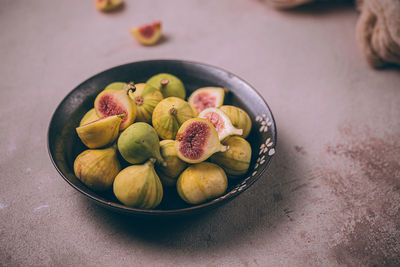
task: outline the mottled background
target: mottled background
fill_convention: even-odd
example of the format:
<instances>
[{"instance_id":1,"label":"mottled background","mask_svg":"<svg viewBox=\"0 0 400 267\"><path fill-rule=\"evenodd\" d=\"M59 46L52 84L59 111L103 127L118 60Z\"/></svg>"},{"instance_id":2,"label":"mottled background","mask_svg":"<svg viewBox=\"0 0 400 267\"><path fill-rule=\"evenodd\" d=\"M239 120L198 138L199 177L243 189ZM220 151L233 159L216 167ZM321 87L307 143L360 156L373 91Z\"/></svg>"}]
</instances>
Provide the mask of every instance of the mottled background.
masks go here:
<instances>
[{"instance_id":1,"label":"mottled background","mask_svg":"<svg viewBox=\"0 0 400 267\"><path fill-rule=\"evenodd\" d=\"M319 4L285 12L274 11L261 1L252 0L198 1L128 1L123 10L112 14L102 14L95 10L92 1L73 0L65 1L38 0L34 1L2 0L0 4L0 173L0 265L43 266L81 265L152 266L273 266L400 265L400 69L371 70L365 62L355 40L355 25L358 15L351 3ZM134 61L161 58L187 59L212 64L231 71L248 81L264 96L274 113L278 129L278 147L267 174L244 193L219 209L191 219L168 222L143 222L115 214L95 205L69 186L54 169L47 154L46 141L47 126L57 105L70 90L89 77L110 67ZM153 47L142 47L133 40L128 31L130 27L157 20L163 21L165 37L161 44Z\"/></svg>"}]
</instances>

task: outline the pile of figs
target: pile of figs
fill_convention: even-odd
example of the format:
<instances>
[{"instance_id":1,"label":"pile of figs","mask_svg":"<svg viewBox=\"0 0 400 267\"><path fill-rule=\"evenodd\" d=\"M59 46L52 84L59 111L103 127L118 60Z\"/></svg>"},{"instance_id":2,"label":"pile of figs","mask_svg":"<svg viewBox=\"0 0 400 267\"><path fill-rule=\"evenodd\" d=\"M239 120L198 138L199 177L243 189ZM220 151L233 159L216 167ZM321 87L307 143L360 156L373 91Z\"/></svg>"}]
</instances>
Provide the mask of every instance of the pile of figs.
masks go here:
<instances>
[{"instance_id":1,"label":"pile of figs","mask_svg":"<svg viewBox=\"0 0 400 267\"><path fill-rule=\"evenodd\" d=\"M189 204L198 204L223 195L228 188L228 179L238 178L247 172L251 161L251 146L245 138L249 135L252 125L249 115L239 107L223 104L227 89L218 87L205 87L197 89L186 100L186 90L181 80L172 74L162 73L152 77L145 83L134 84L134 83L115 82L108 85L95 98L94 107L85 114L76 130L81 141L88 149L79 154L74 161L74 171L77 178L87 186L97 192L112 191L118 200L126 206L145 209L152 209L158 206L164 197L165 187L175 187L182 200Z\"/></svg>"}]
</instances>

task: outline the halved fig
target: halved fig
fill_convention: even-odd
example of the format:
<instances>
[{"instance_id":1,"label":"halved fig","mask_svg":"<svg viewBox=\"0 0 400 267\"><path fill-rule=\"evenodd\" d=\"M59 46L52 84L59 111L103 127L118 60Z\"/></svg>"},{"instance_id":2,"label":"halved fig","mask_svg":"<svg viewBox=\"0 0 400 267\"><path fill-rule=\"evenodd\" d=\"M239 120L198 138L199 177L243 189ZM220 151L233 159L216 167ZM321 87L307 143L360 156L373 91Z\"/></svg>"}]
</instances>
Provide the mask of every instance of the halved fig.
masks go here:
<instances>
[{"instance_id":1,"label":"halved fig","mask_svg":"<svg viewBox=\"0 0 400 267\"><path fill-rule=\"evenodd\" d=\"M101 11L106 12L112 11L118 8L123 4L123 0L95 0L95 5L97 9Z\"/></svg>"},{"instance_id":2,"label":"halved fig","mask_svg":"<svg viewBox=\"0 0 400 267\"><path fill-rule=\"evenodd\" d=\"M229 148L222 145L219 140L218 134L214 127L211 123L204 119L200 118L194 118L188 120L180 127L176 136L175 148L177 152L178 157L182 160L189 163L198 163L203 161L207 159L216 152L225 151Z\"/></svg>"},{"instance_id":3,"label":"halved fig","mask_svg":"<svg viewBox=\"0 0 400 267\"><path fill-rule=\"evenodd\" d=\"M156 21L151 24L147 25L143 25L138 27L134 27L130 29L130 33L134 36L139 43L143 45L153 45L157 43L161 38L162 36L161 26L161 22L160 21Z\"/></svg>"},{"instance_id":4,"label":"halved fig","mask_svg":"<svg viewBox=\"0 0 400 267\"><path fill-rule=\"evenodd\" d=\"M192 93L188 99L188 102L192 105L197 109L199 113L205 109L211 107L216 108L220 107L223 103L226 89L218 87L204 87L196 90Z\"/></svg>"},{"instance_id":5,"label":"halved fig","mask_svg":"<svg viewBox=\"0 0 400 267\"><path fill-rule=\"evenodd\" d=\"M238 129L233 126L228 116L222 111L216 108L207 108L200 113L198 117L201 118L205 119L211 123L215 128L218 133L219 139L222 140L231 135L240 135L244 134L242 129Z\"/></svg>"},{"instance_id":6,"label":"halved fig","mask_svg":"<svg viewBox=\"0 0 400 267\"><path fill-rule=\"evenodd\" d=\"M118 90L110 89L104 90L97 96L95 100L94 105L97 115L101 118L107 117L120 114L127 114L122 120L119 130L121 131L125 129L132 124L136 117L136 106L132 99L129 96L129 91L134 91L136 90L133 84L129 84L131 85L124 87L126 88L122 90Z\"/></svg>"}]
</instances>

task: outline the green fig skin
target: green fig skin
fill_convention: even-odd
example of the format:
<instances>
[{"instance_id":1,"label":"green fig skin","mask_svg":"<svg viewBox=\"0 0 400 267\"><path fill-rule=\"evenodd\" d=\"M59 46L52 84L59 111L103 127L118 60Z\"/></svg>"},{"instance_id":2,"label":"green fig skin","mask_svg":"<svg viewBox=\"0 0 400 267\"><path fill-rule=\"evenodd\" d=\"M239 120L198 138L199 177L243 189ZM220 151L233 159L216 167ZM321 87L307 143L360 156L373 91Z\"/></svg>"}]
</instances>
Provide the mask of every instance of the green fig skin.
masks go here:
<instances>
[{"instance_id":1,"label":"green fig skin","mask_svg":"<svg viewBox=\"0 0 400 267\"><path fill-rule=\"evenodd\" d=\"M117 90L123 90L127 84L128 83L122 82L114 82L109 84L103 89L106 90L110 90L108 89Z\"/></svg>"},{"instance_id":2,"label":"green fig skin","mask_svg":"<svg viewBox=\"0 0 400 267\"><path fill-rule=\"evenodd\" d=\"M226 139L221 143L229 147L227 151L223 152L218 152L212 155L210 159L214 163L215 163L224 169L227 174L230 175L230 178L235 178L246 173L250 165L251 159L252 150L250 144L244 139L238 136L231 136Z\"/></svg>"},{"instance_id":3,"label":"green fig skin","mask_svg":"<svg viewBox=\"0 0 400 267\"><path fill-rule=\"evenodd\" d=\"M119 137L117 143L119 152L124 159L128 162L132 164L138 164L143 163L152 157L156 159L159 163L164 165L165 163L164 159L161 157L160 150L159 139L157 134L153 127L146 123L142 122L138 122L131 125L122 132Z\"/></svg>"},{"instance_id":4,"label":"green fig skin","mask_svg":"<svg viewBox=\"0 0 400 267\"><path fill-rule=\"evenodd\" d=\"M171 97L177 97L183 99L187 98L186 97L186 91L184 85L181 80L177 77L171 74L165 73L161 73L151 77L146 83L151 85L156 88L160 90L163 95L164 98Z\"/></svg>"},{"instance_id":5,"label":"green fig skin","mask_svg":"<svg viewBox=\"0 0 400 267\"><path fill-rule=\"evenodd\" d=\"M154 169L154 160L153 158L143 164L130 166L122 170L115 178L113 185L113 191L118 200L125 205L130 207L146 209L152 209L158 206L162 200L163 196L163 188L160 180Z\"/></svg>"}]
</instances>

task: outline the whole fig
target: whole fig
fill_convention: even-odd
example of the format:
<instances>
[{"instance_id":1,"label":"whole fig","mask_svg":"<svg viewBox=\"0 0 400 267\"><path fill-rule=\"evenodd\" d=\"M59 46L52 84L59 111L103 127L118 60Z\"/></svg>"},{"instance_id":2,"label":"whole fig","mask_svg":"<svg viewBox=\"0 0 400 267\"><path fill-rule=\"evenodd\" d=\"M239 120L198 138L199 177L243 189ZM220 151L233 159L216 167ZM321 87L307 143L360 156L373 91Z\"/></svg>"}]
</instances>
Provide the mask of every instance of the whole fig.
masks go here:
<instances>
[{"instance_id":1,"label":"whole fig","mask_svg":"<svg viewBox=\"0 0 400 267\"><path fill-rule=\"evenodd\" d=\"M151 85L156 88L159 89L162 94L163 94L164 98L171 97L177 97L183 99L185 99L186 95L186 91L184 85L181 80L177 77L171 74L167 73L161 73L151 77L146 83Z\"/></svg>"},{"instance_id":2,"label":"whole fig","mask_svg":"<svg viewBox=\"0 0 400 267\"><path fill-rule=\"evenodd\" d=\"M159 205L163 196L163 190L162 185L154 169L153 163L156 161L153 158L141 165L133 165L126 168L119 172L114 181L113 188L114 193L118 200L127 206L136 208L151 209Z\"/></svg>"},{"instance_id":3,"label":"whole fig","mask_svg":"<svg viewBox=\"0 0 400 267\"><path fill-rule=\"evenodd\" d=\"M252 152L250 144L244 139L238 136L232 136L221 142L230 148L224 152L217 152L210 157L211 161L217 164L224 169L226 173L232 176L238 176L246 173L250 165L251 157Z\"/></svg>"},{"instance_id":4,"label":"whole fig","mask_svg":"<svg viewBox=\"0 0 400 267\"><path fill-rule=\"evenodd\" d=\"M167 163L166 166L159 166L158 171L159 176L164 185L171 186L175 185L177 179L180 173L186 168L187 164L178 157L175 147L175 140L164 140L160 142L161 155Z\"/></svg>"},{"instance_id":5,"label":"whole fig","mask_svg":"<svg viewBox=\"0 0 400 267\"><path fill-rule=\"evenodd\" d=\"M136 122L142 122L151 123L153 110L156 106L163 98L163 96L159 90L148 84L140 83L135 85L136 89L135 93L130 93L130 97L133 99L136 104Z\"/></svg>"},{"instance_id":6,"label":"whole fig","mask_svg":"<svg viewBox=\"0 0 400 267\"><path fill-rule=\"evenodd\" d=\"M168 97L159 102L155 108L153 112L152 121L153 126L159 136L163 139L175 139L176 134L178 130L183 123L189 119L193 118L193 112L191 106L185 101L179 98L175 97Z\"/></svg>"},{"instance_id":7,"label":"whole fig","mask_svg":"<svg viewBox=\"0 0 400 267\"><path fill-rule=\"evenodd\" d=\"M224 170L215 164L207 162L203 162L189 167L179 176L177 183L177 190L180 197L186 202L190 204L198 204L210 199L220 196L227 190L228 181Z\"/></svg>"},{"instance_id":8,"label":"whole fig","mask_svg":"<svg viewBox=\"0 0 400 267\"><path fill-rule=\"evenodd\" d=\"M86 185L93 190L101 192L111 188L114 180L121 168L120 164L117 158L116 148L112 146L104 149L89 149L84 151L78 155L74 162L74 170L75 176L79 179Z\"/></svg>"},{"instance_id":9,"label":"whole fig","mask_svg":"<svg viewBox=\"0 0 400 267\"><path fill-rule=\"evenodd\" d=\"M159 139L156 132L153 127L146 123L142 122L138 122L131 125L121 133L118 139L118 149L123 158L128 162L132 164L137 164L142 163L152 157L156 159L161 164L165 164L165 160L161 157L160 150Z\"/></svg>"}]
</instances>

